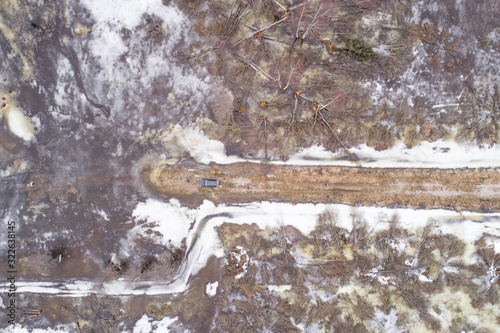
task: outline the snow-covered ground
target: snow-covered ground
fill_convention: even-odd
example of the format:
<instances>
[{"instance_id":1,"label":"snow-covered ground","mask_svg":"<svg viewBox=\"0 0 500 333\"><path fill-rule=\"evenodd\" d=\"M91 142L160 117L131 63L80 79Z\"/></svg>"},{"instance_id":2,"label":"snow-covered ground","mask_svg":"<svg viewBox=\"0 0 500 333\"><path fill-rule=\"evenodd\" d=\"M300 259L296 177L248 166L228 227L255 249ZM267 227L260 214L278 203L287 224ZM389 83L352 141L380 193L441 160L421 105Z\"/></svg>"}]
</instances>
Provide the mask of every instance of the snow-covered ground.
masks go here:
<instances>
[{"instance_id":1,"label":"snow-covered ground","mask_svg":"<svg viewBox=\"0 0 500 333\"><path fill-rule=\"evenodd\" d=\"M354 207L336 204L293 204L262 202L236 206L216 205L208 200L194 210L181 206L177 200L173 199L168 202L162 202L149 198L146 202L138 203L134 213L136 226L129 232L128 240L123 243L122 254L132 250L126 247L137 237L163 244L180 244L185 237L188 250L179 274L172 283L160 283L156 281L129 282L122 279L104 283L100 285L87 281L57 282L17 282L18 293L56 294L62 297L79 297L102 292L108 295L122 296L147 294L151 295L174 294L182 292L189 288L188 279L204 267L211 256L223 257L224 252L215 228L225 222L240 224L255 224L262 229L291 225L308 235L316 226L318 215L327 209L335 211L338 216L338 226L349 230L352 226L352 214L360 215L374 232L387 228L394 213L399 216L401 227L413 232L425 226L430 219L434 220L435 228L433 232L455 235L467 243L464 258L472 258L473 243L486 233L500 238L500 214L478 214L471 212L458 213L445 210L429 210L395 209L372 207ZM135 325L133 332L168 332L168 325L177 322L177 318L166 318L161 321L155 321L145 315ZM382 329L387 325L393 326L391 313L386 317L379 313L372 324ZM211 297L217 293L217 281L206 285L206 293ZM500 254L500 242L489 244ZM10 328L9 332L26 332L21 328ZM152 225L157 233L147 232ZM275 290L288 290L279 286ZM474 262L463 262L470 265ZM395 247L401 246L395 243Z\"/></svg>"},{"instance_id":2,"label":"snow-covered ground","mask_svg":"<svg viewBox=\"0 0 500 333\"><path fill-rule=\"evenodd\" d=\"M188 279L204 267L211 256L221 257L223 253L215 228L225 222L241 224L255 224L262 229L291 225L307 235L315 228L318 215L328 209L334 210L338 215L339 227L351 229L351 215L355 213L361 215L371 228L375 231L387 228L391 216L395 214L399 215L402 227L411 232L423 227L431 218L438 222L435 232L450 233L466 241L469 247L465 251L472 251L472 244L486 232L500 237L500 214L478 214L470 212L457 213L444 210L429 210L395 209L372 207L357 207L335 204L300 204L274 203L266 202L246 204L238 206L216 205L208 200L194 210L181 206L177 200L173 199L166 203L151 199L137 205L135 215L141 219L129 233L128 242L124 242L122 253L129 253L128 244L138 237L162 244L180 244L185 237L187 239L188 255L181 267L180 273L172 283L160 284L156 281L135 283L120 280L104 283L101 289L89 281L59 282L18 282L18 292L46 293L72 297L83 296L102 291L109 295L134 295L145 294L154 295L184 292L189 287ZM147 232L151 226L162 236L150 236L156 233ZM491 244L497 252L500 252L500 244ZM191 222L195 222L194 227L190 229ZM150 212L147 216L144 211Z\"/></svg>"},{"instance_id":3,"label":"snow-covered ground","mask_svg":"<svg viewBox=\"0 0 500 333\"><path fill-rule=\"evenodd\" d=\"M190 120L203 112L206 98L210 93L210 77L203 68L194 69L174 60L172 50L189 43L190 20L174 5L163 5L161 0L152 1L116 0L81 0L94 23L91 33L86 35L84 27L75 26L74 31L79 37L63 43L78 56L82 80L89 96L98 103L112 107L110 119L130 131L130 135L135 136L168 121L179 122ZM132 253L133 240L139 236L158 244L178 246L185 240L188 252L178 275L172 283L160 284L156 281L143 281L135 283L120 280L98 284L89 281L33 282L17 282L18 293L56 294L62 297L80 297L96 293L120 296L145 294L156 295L180 293L189 289L189 278L199 272L213 255L221 257L223 253L215 228L225 222L241 224L255 224L262 229L291 225L308 235L314 228L319 214L329 208L338 213L339 226L349 229L353 211L361 215L374 230L387 228L389 217L396 213L400 216L401 226L411 231L422 227L431 218L437 221L436 232L450 233L466 241L470 253L473 243L485 233L500 236L500 214L459 213L442 210L393 209L372 207L352 207L344 205L268 203L264 202L234 206L216 205L208 200L196 209L184 208L176 199L166 202L150 199L137 204L132 216L135 224L123 242L119 254L126 256ZM360 159L356 162L347 161L343 153L333 153L320 146L309 147L292 156L285 162L275 159L274 164L356 166L390 168L500 168L500 148L497 144L490 147L461 145L448 141L439 140L432 143L424 141L419 145L409 149L401 143L388 150L378 152L364 144L348 150ZM213 162L224 164L245 161L260 163L258 159L253 160L227 155L223 142L211 139L195 125L183 127L176 125L156 136L171 156L179 157L188 152L197 162L206 164ZM402 89L391 92L396 100L433 93L436 103L433 108L445 110L449 107L457 107L457 96L443 93L447 75L430 85L424 73L416 72L423 61L430 57L420 44L416 44L415 51L416 59L400 79ZM54 95L56 105L51 108L54 120L62 123L73 117L79 117L86 101L80 88L75 87L73 69L68 57L60 55L56 58L58 82ZM2 112L11 133L27 142L36 142L39 119L26 117L27 112L17 107ZM144 315L133 328L133 333L152 332L168 332L169 327L178 318L165 318L158 322ZM396 313L383 314L378 310L372 324L381 331L402 332L396 325ZM160 48L150 37L147 25L150 19L159 19L163 41ZM17 333L32 332L64 332L72 330L64 326L40 330L17 326L7 328L5 332ZM499 62L496 53L479 50L475 59L478 69L486 62ZM377 104L391 89L378 81L368 88L373 88L372 99ZM210 296L216 296L218 285L216 281L207 285L205 291ZM485 87L496 81L498 76L477 72L486 78ZM271 286L270 291L286 291L289 286ZM500 254L500 242L489 244ZM160 95L151 93L159 86L163 87ZM0 175L10 175L10 169L0 170ZM88 123L86 128L91 129L96 125ZM124 32L131 35L127 38L123 37ZM106 211L101 216L107 220ZM25 170L23 163L18 169Z\"/></svg>"}]
</instances>

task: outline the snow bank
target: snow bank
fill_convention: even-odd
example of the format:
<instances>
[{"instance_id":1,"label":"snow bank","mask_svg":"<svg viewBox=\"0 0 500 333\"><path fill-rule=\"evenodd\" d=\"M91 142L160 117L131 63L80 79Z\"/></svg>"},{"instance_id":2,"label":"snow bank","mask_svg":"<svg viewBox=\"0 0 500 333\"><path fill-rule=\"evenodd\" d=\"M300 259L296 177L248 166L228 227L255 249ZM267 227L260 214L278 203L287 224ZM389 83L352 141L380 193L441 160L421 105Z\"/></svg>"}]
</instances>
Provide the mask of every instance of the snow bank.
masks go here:
<instances>
[{"instance_id":1,"label":"snow bank","mask_svg":"<svg viewBox=\"0 0 500 333\"><path fill-rule=\"evenodd\" d=\"M179 125L174 125L161 133L159 139L165 146L168 150L170 155L177 157L180 157L184 153L188 152L193 159L200 163L208 164L214 161L221 164L227 164L244 161L244 160L235 156L227 156L225 152L225 147L223 143L219 141L210 139L197 127L193 126L183 127Z\"/></svg>"},{"instance_id":2,"label":"snow bank","mask_svg":"<svg viewBox=\"0 0 500 333\"><path fill-rule=\"evenodd\" d=\"M413 168L477 168L500 167L500 148L497 144L491 147L478 147L474 145L460 145L454 142L438 140L434 143L423 141L420 145L409 149L402 143L396 145L390 149L382 151L378 151L363 144L357 147L349 149L350 152L356 154L360 160L359 165L365 167L394 168L402 167ZM322 146L314 146L303 150L289 159L286 163L289 164L312 165L330 165L351 166L355 164L345 160L341 160L342 156L338 154L326 151Z\"/></svg>"},{"instance_id":3,"label":"snow bank","mask_svg":"<svg viewBox=\"0 0 500 333\"><path fill-rule=\"evenodd\" d=\"M324 147L316 145L300 150L297 154L290 156L287 161L272 161L268 163L283 165L321 165L344 166L355 166L385 168L441 168L445 169L462 168L493 168L500 167L500 145L489 147L480 147L473 145L462 145L449 141L438 140L434 142L423 141L419 146L408 148L402 143L396 145L390 149L382 151L378 151L363 144L348 150L359 157L359 162L352 162L347 160L344 154L327 151ZM207 164L211 162L226 164L245 161L258 163L262 160L245 159L234 156L227 156L222 142L210 139L196 126L183 127L176 125L165 131L161 136L161 140L169 151L187 152L199 163Z\"/></svg>"},{"instance_id":4,"label":"snow bank","mask_svg":"<svg viewBox=\"0 0 500 333\"><path fill-rule=\"evenodd\" d=\"M500 237L500 214L484 214L480 215L467 212L458 213L446 210L429 210L395 209L376 207L354 207L338 204L297 204L262 202L233 206L217 205L207 200L198 208L192 209L180 206L179 202L173 199L168 203L164 203L150 199L143 203L139 203L134 213L138 216L147 217L158 224L153 229L160 231L164 236L153 239L162 244L181 244L185 238L189 254L181 268L182 273L174 283L165 288L150 289L151 293L164 293L179 292L185 290L189 277L195 274L204 267L211 256L223 257L223 252L215 228L225 222L240 224L255 224L262 229L279 227L285 225L291 225L307 235L315 228L318 215L328 209L335 211L338 217L338 226L351 230L352 221L355 216L359 216L375 231L386 229L392 216L396 213L399 217L401 227L413 232L425 226L431 218L436 222L434 232L450 233L462 239L468 244L472 244L476 241L486 232ZM133 230L133 237L148 237L147 229L138 229L136 226ZM466 251L472 251L473 246L468 246ZM194 227L189 229L194 220Z\"/></svg>"}]
</instances>

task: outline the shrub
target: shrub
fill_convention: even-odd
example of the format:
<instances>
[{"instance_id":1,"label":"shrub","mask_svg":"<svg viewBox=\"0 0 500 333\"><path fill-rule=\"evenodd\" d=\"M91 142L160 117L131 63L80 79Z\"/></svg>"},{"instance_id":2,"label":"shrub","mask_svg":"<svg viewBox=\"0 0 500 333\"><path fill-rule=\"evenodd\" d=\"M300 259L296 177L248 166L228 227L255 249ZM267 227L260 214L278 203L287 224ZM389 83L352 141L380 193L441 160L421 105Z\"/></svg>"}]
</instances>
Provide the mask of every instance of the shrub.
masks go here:
<instances>
[{"instance_id":1,"label":"shrub","mask_svg":"<svg viewBox=\"0 0 500 333\"><path fill-rule=\"evenodd\" d=\"M371 47L359 39L357 38L350 38L346 44L346 48L343 49L347 54L361 62L369 60L375 57L376 55Z\"/></svg>"}]
</instances>

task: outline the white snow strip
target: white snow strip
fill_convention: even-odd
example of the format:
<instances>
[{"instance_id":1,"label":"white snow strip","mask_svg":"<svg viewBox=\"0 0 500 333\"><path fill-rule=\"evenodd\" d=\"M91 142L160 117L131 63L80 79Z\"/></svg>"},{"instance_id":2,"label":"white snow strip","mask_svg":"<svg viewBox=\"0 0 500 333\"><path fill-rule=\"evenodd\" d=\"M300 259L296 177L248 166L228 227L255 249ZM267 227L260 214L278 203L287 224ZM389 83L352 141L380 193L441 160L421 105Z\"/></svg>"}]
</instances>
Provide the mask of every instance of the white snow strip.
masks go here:
<instances>
[{"instance_id":1,"label":"white snow strip","mask_svg":"<svg viewBox=\"0 0 500 333\"><path fill-rule=\"evenodd\" d=\"M13 325L9 325L1 330L4 333L57 333L74 332L74 329L71 329L71 328L64 325L58 325L54 328L31 328L24 326L19 325L21 324L17 324Z\"/></svg>"},{"instance_id":2,"label":"white snow strip","mask_svg":"<svg viewBox=\"0 0 500 333\"><path fill-rule=\"evenodd\" d=\"M290 291L292 287L292 285L268 285L267 287L270 291L280 293L282 293L286 291Z\"/></svg>"},{"instance_id":3,"label":"white snow strip","mask_svg":"<svg viewBox=\"0 0 500 333\"><path fill-rule=\"evenodd\" d=\"M452 107L456 107L460 105L461 104L456 103L453 103L449 104L437 104L431 107L434 109L435 108Z\"/></svg>"},{"instance_id":4,"label":"white snow strip","mask_svg":"<svg viewBox=\"0 0 500 333\"><path fill-rule=\"evenodd\" d=\"M438 140L433 142L422 141L420 145L409 149L402 143L396 145L390 149L382 151L378 151L364 144L350 149L349 152L356 154L360 161L356 162L348 161L343 153L335 153L327 150L322 146L317 145L304 149L293 155L286 162L280 161L272 161L268 163L283 165L315 165L352 166L386 168L439 168L443 169L466 168L495 168L500 167L500 146L496 144L490 147L479 147L475 145L462 145L449 141ZM168 151L178 155L187 152L198 162L205 164L212 162L223 164L248 161L249 162L261 163L261 160L245 159L235 156L227 156L222 142L210 139L197 126L183 127L177 125L162 134L161 139Z\"/></svg>"},{"instance_id":5,"label":"white snow strip","mask_svg":"<svg viewBox=\"0 0 500 333\"><path fill-rule=\"evenodd\" d=\"M350 152L356 154L360 161L357 165L364 167L397 168L477 168L500 167L500 146L496 145L491 147L463 146L453 142L439 140L433 143L424 141L421 144L410 149L401 143L388 150L378 151L363 144L357 147L349 149ZM285 164L310 165L329 165L352 166L356 164L345 159L341 160L342 156L338 154L327 151L321 146L314 146L303 150L289 159Z\"/></svg>"}]
</instances>

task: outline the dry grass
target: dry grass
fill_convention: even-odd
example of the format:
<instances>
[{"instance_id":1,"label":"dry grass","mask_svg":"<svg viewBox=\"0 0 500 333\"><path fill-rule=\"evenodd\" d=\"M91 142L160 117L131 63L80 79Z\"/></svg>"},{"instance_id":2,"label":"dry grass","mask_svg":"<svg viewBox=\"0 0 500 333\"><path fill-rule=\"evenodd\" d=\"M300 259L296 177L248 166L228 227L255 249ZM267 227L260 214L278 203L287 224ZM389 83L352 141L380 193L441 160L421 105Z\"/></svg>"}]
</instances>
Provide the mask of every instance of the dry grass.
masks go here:
<instances>
[{"instance_id":1,"label":"dry grass","mask_svg":"<svg viewBox=\"0 0 500 333\"><path fill-rule=\"evenodd\" d=\"M387 288L381 288L380 293L379 291L380 299L382 304L378 307L387 315L388 315L394 307L394 302L391 291Z\"/></svg>"},{"instance_id":2,"label":"dry grass","mask_svg":"<svg viewBox=\"0 0 500 333\"><path fill-rule=\"evenodd\" d=\"M120 308L121 310L121 303L119 299L107 296L93 295L85 298L80 306L73 306L66 309L69 314L77 321L83 323L79 328L79 332L99 332L106 333L115 331L118 320L121 315Z\"/></svg>"},{"instance_id":3,"label":"dry grass","mask_svg":"<svg viewBox=\"0 0 500 333\"><path fill-rule=\"evenodd\" d=\"M393 17L396 21L398 23L405 23L408 17L411 13L411 0L395 0L393 6Z\"/></svg>"},{"instance_id":4,"label":"dry grass","mask_svg":"<svg viewBox=\"0 0 500 333\"><path fill-rule=\"evenodd\" d=\"M373 306L366 301L366 300L359 296L359 295L356 294L351 297L351 301L353 304L353 308L354 312L358 318L362 321L369 320L373 319L375 311ZM352 301L352 298L355 298L355 302Z\"/></svg>"},{"instance_id":5,"label":"dry grass","mask_svg":"<svg viewBox=\"0 0 500 333\"><path fill-rule=\"evenodd\" d=\"M379 124L375 124L377 125L369 127L367 139L366 140L366 144L369 146L374 147L374 149L379 151L384 150L391 148L395 144L394 129L385 125Z\"/></svg>"},{"instance_id":6,"label":"dry grass","mask_svg":"<svg viewBox=\"0 0 500 333\"><path fill-rule=\"evenodd\" d=\"M39 252L26 256L20 259L19 262L22 268L24 275L33 275L38 277L43 276L48 276L57 263L57 259L55 259L50 255L46 253Z\"/></svg>"},{"instance_id":7,"label":"dry grass","mask_svg":"<svg viewBox=\"0 0 500 333\"><path fill-rule=\"evenodd\" d=\"M464 254L464 243L453 235L435 233L436 221L431 220L421 229L414 233L410 233L402 227L399 216L380 217L380 222L388 225L384 230L373 233L365 227L364 216L353 210L350 218L352 231L337 227L341 222L337 213L331 210L326 210L318 216L316 228L306 237L293 227L277 227L264 241L252 240L254 244L267 244L270 249L262 251L258 259L253 256L253 264L244 278L233 283L235 287L225 287L227 280L221 280L221 295L217 296L216 304L222 316L216 320L218 329L223 332L226 327L236 327L243 322L251 330L267 330L281 332L296 331L289 318L296 323L301 322L308 327L318 326L327 331L341 330L355 332L368 331L364 324L373 321L377 307L388 315L395 310L398 317L398 326L407 328L412 319L404 314L416 310L428 331L442 331L441 322L428 310L436 304L429 302L433 295L444 292L446 285L457 291L467 291L472 288L477 295L473 299L473 306L480 308L485 304L495 304L500 301L499 284L484 284L478 291L477 284L472 283L473 277L484 279L488 266L500 261L500 257L488 245L492 235L478 241L478 254L484 262L480 267L460 265L460 260ZM275 285L292 284L291 290L284 293L274 293L265 287L270 284ZM372 277L365 281L369 277L361 272L371 272L374 267L380 276L391 277L389 284ZM354 283L357 287L356 292L337 294L339 287ZM294 258L302 252L313 253L313 259L300 259L300 265L296 264ZM295 277L291 278L285 263L287 254L291 259ZM400 252L394 244L403 239L409 247ZM430 281L422 280L420 274L436 270ZM446 271L446 266L460 269L451 273ZM347 250L352 258L348 260L342 255ZM321 290L322 298L310 294ZM254 237L264 239L264 234L254 233ZM412 264L404 261L411 258L416 261ZM333 301L325 301L323 297L333 297ZM448 305L441 305L437 306L440 311ZM337 253L338 258L332 259L332 253Z\"/></svg>"},{"instance_id":8,"label":"dry grass","mask_svg":"<svg viewBox=\"0 0 500 333\"><path fill-rule=\"evenodd\" d=\"M211 105L212 115L216 123L223 125L228 125L233 119L233 114L234 108L233 103L233 99L228 91L219 91L214 95L210 104Z\"/></svg>"},{"instance_id":9,"label":"dry grass","mask_svg":"<svg viewBox=\"0 0 500 333\"><path fill-rule=\"evenodd\" d=\"M427 328L433 331L440 331L441 329L441 325L439 319L436 318L427 312L421 312L419 315L421 320L424 322Z\"/></svg>"}]
</instances>

